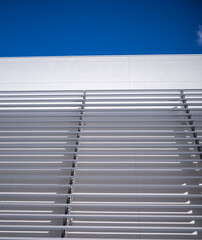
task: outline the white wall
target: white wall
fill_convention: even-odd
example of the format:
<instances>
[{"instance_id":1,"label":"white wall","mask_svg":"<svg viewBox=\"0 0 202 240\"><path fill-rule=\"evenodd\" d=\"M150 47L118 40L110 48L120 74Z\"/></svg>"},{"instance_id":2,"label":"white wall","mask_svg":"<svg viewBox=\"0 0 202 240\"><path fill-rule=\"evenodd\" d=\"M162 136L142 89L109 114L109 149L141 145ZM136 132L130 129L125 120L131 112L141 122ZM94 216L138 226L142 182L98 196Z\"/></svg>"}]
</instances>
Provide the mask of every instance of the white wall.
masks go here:
<instances>
[{"instance_id":1,"label":"white wall","mask_svg":"<svg viewBox=\"0 0 202 240\"><path fill-rule=\"evenodd\" d=\"M0 58L0 86L1 90L39 90L62 89L66 90L71 89L129 89L156 88L160 89L167 88L202 88L202 55L135 55L131 56L99 56L65 57L31 57L9 58Z\"/></svg>"}]
</instances>

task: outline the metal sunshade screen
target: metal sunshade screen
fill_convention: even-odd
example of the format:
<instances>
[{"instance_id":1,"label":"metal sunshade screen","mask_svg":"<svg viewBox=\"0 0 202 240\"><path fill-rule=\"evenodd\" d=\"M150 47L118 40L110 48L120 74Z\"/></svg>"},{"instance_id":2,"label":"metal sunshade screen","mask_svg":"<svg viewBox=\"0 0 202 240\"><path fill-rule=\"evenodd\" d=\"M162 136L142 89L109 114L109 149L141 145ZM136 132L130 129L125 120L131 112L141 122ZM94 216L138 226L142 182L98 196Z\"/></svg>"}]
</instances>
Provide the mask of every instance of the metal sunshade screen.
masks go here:
<instances>
[{"instance_id":1,"label":"metal sunshade screen","mask_svg":"<svg viewBox=\"0 0 202 240\"><path fill-rule=\"evenodd\" d=\"M0 231L1 239L24 239L35 239L52 237L74 239L202 239L202 199L201 190L202 186L201 165L202 109L202 90L134 90L121 91L88 91L8 92L1 92L0 96L1 102L0 117L1 174Z\"/></svg>"},{"instance_id":2,"label":"metal sunshade screen","mask_svg":"<svg viewBox=\"0 0 202 240\"><path fill-rule=\"evenodd\" d=\"M0 97L0 200L0 236L3 237L26 237L57 237L62 235L62 231L61 226L65 223L64 219L64 215L67 211L64 206L68 200L68 196L69 190L68 185L71 181L70 177L72 170L77 142L81 111L83 100L83 91L56 91L54 92L1 92Z\"/></svg>"},{"instance_id":3,"label":"metal sunshade screen","mask_svg":"<svg viewBox=\"0 0 202 240\"><path fill-rule=\"evenodd\" d=\"M79 144L79 148L71 201L70 215L72 219L66 236L72 238L76 237L80 238L147 239L201 239L201 205L202 201L201 188L201 161L198 149L199 145L196 141L196 129L193 129L193 123L183 91L173 90L169 91L87 91L85 99L85 106L83 116L83 125ZM195 105L193 103L190 112Z\"/></svg>"}]
</instances>

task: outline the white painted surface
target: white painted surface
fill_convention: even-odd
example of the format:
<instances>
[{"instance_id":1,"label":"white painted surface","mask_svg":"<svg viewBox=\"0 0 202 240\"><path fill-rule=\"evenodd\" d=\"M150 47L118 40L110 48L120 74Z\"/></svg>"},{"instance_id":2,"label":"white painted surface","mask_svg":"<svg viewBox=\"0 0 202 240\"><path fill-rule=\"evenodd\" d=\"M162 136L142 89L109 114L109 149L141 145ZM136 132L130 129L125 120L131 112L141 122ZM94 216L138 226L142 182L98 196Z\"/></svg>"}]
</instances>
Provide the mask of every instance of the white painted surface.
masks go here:
<instances>
[{"instance_id":1,"label":"white painted surface","mask_svg":"<svg viewBox=\"0 0 202 240\"><path fill-rule=\"evenodd\" d=\"M183 88L202 88L202 55L135 55L131 56L96 56L62 57L39 57L5 58L0 58L0 86L1 90L48 90L52 89L56 90L65 89L63 90L76 89L146 89Z\"/></svg>"}]
</instances>

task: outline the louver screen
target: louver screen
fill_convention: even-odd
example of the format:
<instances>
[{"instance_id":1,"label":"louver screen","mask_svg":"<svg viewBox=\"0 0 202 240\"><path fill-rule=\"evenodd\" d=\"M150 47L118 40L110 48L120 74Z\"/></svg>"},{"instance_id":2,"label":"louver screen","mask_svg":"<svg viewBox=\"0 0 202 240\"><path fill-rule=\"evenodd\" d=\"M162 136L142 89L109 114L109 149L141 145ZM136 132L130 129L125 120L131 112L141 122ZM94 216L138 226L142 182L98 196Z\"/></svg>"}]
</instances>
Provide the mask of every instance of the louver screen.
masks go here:
<instances>
[{"instance_id":1,"label":"louver screen","mask_svg":"<svg viewBox=\"0 0 202 240\"><path fill-rule=\"evenodd\" d=\"M202 90L138 90L90 91L56 91L0 92L0 239L109 239L202 239L202 155L201 151L202 137Z\"/></svg>"}]
</instances>

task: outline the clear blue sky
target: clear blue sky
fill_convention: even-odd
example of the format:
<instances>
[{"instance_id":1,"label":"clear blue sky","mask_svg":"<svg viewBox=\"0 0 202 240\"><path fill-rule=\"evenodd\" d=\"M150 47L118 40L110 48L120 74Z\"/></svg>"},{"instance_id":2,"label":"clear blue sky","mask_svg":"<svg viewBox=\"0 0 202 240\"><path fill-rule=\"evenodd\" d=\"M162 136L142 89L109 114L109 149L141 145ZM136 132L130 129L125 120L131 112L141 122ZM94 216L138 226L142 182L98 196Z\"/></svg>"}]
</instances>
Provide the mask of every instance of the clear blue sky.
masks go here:
<instances>
[{"instance_id":1,"label":"clear blue sky","mask_svg":"<svg viewBox=\"0 0 202 240\"><path fill-rule=\"evenodd\" d=\"M202 0L0 0L0 57L13 56L46 56L69 55L107 55L138 54L197 54L202 53Z\"/></svg>"}]
</instances>

